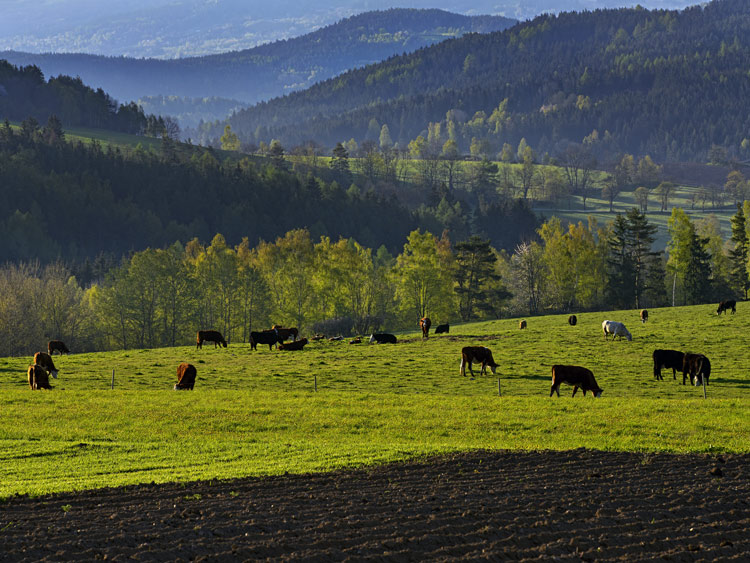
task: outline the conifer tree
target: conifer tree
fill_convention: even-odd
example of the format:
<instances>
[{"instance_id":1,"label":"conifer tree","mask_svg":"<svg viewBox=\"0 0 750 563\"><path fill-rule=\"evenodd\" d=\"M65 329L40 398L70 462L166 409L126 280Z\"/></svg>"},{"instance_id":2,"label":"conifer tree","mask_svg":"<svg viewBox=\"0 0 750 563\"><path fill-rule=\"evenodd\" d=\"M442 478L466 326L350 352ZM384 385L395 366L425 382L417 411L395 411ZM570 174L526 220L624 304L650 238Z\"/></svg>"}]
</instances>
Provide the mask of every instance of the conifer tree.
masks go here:
<instances>
[{"instance_id":1,"label":"conifer tree","mask_svg":"<svg viewBox=\"0 0 750 563\"><path fill-rule=\"evenodd\" d=\"M740 293L744 293L745 299L750 288L750 279L747 268L748 264L748 239L746 227L746 220L742 204L737 204L737 212L731 219L732 232L731 239L734 244L734 248L729 252L730 262L730 282L734 289Z\"/></svg>"}]
</instances>

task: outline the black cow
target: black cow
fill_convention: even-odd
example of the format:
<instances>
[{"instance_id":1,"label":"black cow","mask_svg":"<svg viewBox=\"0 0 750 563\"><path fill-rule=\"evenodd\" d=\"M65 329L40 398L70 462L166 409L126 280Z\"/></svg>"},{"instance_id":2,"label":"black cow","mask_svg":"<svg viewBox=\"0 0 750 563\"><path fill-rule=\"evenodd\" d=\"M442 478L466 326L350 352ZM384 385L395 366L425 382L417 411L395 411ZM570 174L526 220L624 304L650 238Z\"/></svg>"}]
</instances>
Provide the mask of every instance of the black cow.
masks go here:
<instances>
[{"instance_id":1,"label":"black cow","mask_svg":"<svg viewBox=\"0 0 750 563\"><path fill-rule=\"evenodd\" d=\"M577 316L575 315L570 315L568 319L568 322L570 326L575 326L577 323Z\"/></svg>"},{"instance_id":2,"label":"black cow","mask_svg":"<svg viewBox=\"0 0 750 563\"><path fill-rule=\"evenodd\" d=\"M736 300L726 300L719 303L717 311L717 315L727 311L727 310L731 309L733 315L736 311Z\"/></svg>"},{"instance_id":3,"label":"black cow","mask_svg":"<svg viewBox=\"0 0 750 563\"><path fill-rule=\"evenodd\" d=\"M449 323L445 323L445 324L438 325L435 330L435 334L449 333Z\"/></svg>"},{"instance_id":4,"label":"black cow","mask_svg":"<svg viewBox=\"0 0 750 563\"><path fill-rule=\"evenodd\" d=\"M673 371L673 379L676 379L676 371L682 371L683 367L684 353L676 350L669 350L655 349L652 355L654 363L654 377L658 380L663 380L661 373L661 369L667 369L671 368Z\"/></svg>"},{"instance_id":5,"label":"black cow","mask_svg":"<svg viewBox=\"0 0 750 563\"><path fill-rule=\"evenodd\" d=\"M708 386L711 369L710 360L702 354L689 354L689 353L684 356L682 372L683 370L683 386L685 381L689 376L694 385L701 385L705 377L705 384Z\"/></svg>"},{"instance_id":6,"label":"black cow","mask_svg":"<svg viewBox=\"0 0 750 563\"><path fill-rule=\"evenodd\" d=\"M373 333L370 338L369 342L372 343L374 342L379 343L397 343L397 339L395 335L386 333Z\"/></svg>"},{"instance_id":7,"label":"black cow","mask_svg":"<svg viewBox=\"0 0 750 563\"><path fill-rule=\"evenodd\" d=\"M598 385L592 372L586 368L578 366L564 365L552 365L552 384L550 394L551 398L555 392L559 398L559 386L564 383L574 386L572 397L574 397L578 389L581 388L585 397L587 391L591 391L595 398L600 397L603 391Z\"/></svg>"},{"instance_id":8,"label":"black cow","mask_svg":"<svg viewBox=\"0 0 750 563\"><path fill-rule=\"evenodd\" d=\"M265 330L267 331L258 332L252 331L250 335L250 342L252 350L257 350L257 344L268 344L270 350L279 342L279 338L277 333L273 330Z\"/></svg>"}]
</instances>

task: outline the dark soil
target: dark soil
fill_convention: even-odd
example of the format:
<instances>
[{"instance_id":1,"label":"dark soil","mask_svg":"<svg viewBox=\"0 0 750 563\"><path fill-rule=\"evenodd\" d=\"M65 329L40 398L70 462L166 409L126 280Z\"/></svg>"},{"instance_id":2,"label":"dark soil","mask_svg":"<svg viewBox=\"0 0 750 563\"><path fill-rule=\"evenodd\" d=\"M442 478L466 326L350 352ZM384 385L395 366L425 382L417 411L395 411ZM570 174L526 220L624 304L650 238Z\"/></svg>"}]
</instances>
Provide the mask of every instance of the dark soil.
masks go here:
<instances>
[{"instance_id":1,"label":"dark soil","mask_svg":"<svg viewBox=\"0 0 750 563\"><path fill-rule=\"evenodd\" d=\"M563 452L476 452L358 470L309 475L128 487L32 498L14 497L0 504L0 561L137 560L343 560L474 560L629 561L661 559L676 561L750 561L750 455L683 455L616 453L578 450Z\"/></svg>"}]
</instances>

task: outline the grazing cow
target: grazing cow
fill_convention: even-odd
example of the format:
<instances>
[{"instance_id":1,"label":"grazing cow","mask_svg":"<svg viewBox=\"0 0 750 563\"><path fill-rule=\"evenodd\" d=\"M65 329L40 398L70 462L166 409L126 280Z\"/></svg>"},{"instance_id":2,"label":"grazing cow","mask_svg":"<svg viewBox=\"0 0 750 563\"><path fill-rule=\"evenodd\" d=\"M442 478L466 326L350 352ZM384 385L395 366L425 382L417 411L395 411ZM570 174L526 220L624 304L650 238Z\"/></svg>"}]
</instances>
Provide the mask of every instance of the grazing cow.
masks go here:
<instances>
[{"instance_id":1,"label":"grazing cow","mask_svg":"<svg viewBox=\"0 0 750 563\"><path fill-rule=\"evenodd\" d=\"M422 338L429 338L429 332L431 325L431 320L427 317L425 317L420 319L419 324L422 331Z\"/></svg>"},{"instance_id":2,"label":"grazing cow","mask_svg":"<svg viewBox=\"0 0 750 563\"><path fill-rule=\"evenodd\" d=\"M435 334L449 333L449 323L445 323L445 324L438 325L435 330Z\"/></svg>"},{"instance_id":3,"label":"grazing cow","mask_svg":"<svg viewBox=\"0 0 750 563\"><path fill-rule=\"evenodd\" d=\"M177 374L178 382L174 386L174 390L193 390L197 373L196 368L191 364L182 362L178 365Z\"/></svg>"},{"instance_id":4,"label":"grazing cow","mask_svg":"<svg viewBox=\"0 0 750 563\"><path fill-rule=\"evenodd\" d=\"M559 388L562 383L573 385L574 388L572 396L574 397L578 389L581 388L585 397L587 391L591 391L595 398L600 397L603 391L597 384L593 374L589 369L580 366L562 365L552 365L552 384L550 394L551 398L555 392L559 398Z\"/></svg>"},{"instance_id":5,"label":"grazing cow","mask_svg":"<svg viewBox=\"0 0 750 563\"><path fill-rule=\"evenodd\" d=\"M58 371L53 362L51 356L47 353L42 352L38 352L34 355L33 362L34 364L43 367L56 380L58 376Z\"/></svg>"},{"instance_id":6,"label":"grazing cow","mask_svg":"<svg viewBox=\"0 0 750 563\"><path fill-rule=\"evenodd\" d=\"M257 344L268 344L270 351L278 342L278 336L276 332L272 330L266 330L261 332L251 331L250 338L251 350L257 350Z\"/></svg>"},{"instance_id":7,"label":"grazing cow","mask_svg":"<svg viewBox=\"0 0 750 563\"><path fill-rule=\"evenodd\" d=\"M648 312L646 309L642 309L640 312L640 319L642 323L645 323L648 319Z\"/></svg>"},{"instance_id":8,"label":"grazing cow","mask_svg":"<svg viewBox=\"0 0 750 563\"><path fill-rule=\"evenodd\" d=\"M27 373L29 386L32 390L49 389L53 389L49 382L48 374L44 367L35 364L29 366Z\"/></svg>"},{"instance_id":9,"label":"grazing cow","mask_svg":"<svg viewBox=\"0 0 750 563\"><path fill-rule=\"evenodd\" d=\"M522 330L527 328L527 324L526 320L521 320L519 323L519 329L521 329Z\"/></svg>"},{"instance_id":10,"label":"grazing cow","mask_svg":"<svg viewBox=\"0 0 750 563\"><path fill-rule=\"evenodd\" d=\"M726 301L721 301L718 307L717 311L717 315L730 309L733 315L736 311L736 300L724 300Z\"/></svg>"},{"instance_id":11,"label":"grazing cow","mask_svg":"<svg viewBox=\"0 0 750 563\"><path fill-rule=\"evenodd\" d=\"M308 342L308 338L304 338L288 343L283 343L279 344L278 348L279 350L296 351L303 350L303 348Z\"/></svg>"},{"instance_id":12,"label":"grazing cow","mask_svg":"<svg viewBox=\"0 0 750 563\"><path fill-rule=\"evenodd\" d=\"M202 348L203 342L214 342L215 348L221 344L225 348L227 347L227 343L224 339L220 332L213 330L207 330L203 331L198 331L197 336L197 343L196 348Z\"/></svg>"},{"instance_id":13,"label":"grazing cow","mask_svg":"<svg viewBox=\"0 0 750 563\"><path fill-rule=\"evenodd\" d=\"M494 360L490 349L485 347L477 346L463 347L461 352L460 375L465 376L465 370L467 366L472 377L474 377L472 362L481 363L480 375L486 375L486 367L490 367L492 374L496 374L496 369L498 365Z\"/></svg>"},{"instance_id":14,"label":"grazing cow","mask_svg":"<svg viewBox=\"0 0 750 563\"><path fill-rule=\"evenodd\" d=\"M291 337L295 342L298 338L298 329L295 327L285 328L280 325L273 325L271 330L275 331L278 337L278 341L281 343L285 341Z\"/></svg>"},{"instance_id":15,"label":"grazing cow","mask_svg":"<svg viewBox=\"0 0 750 563\"><path fill-rule=\"evenodd\" d=\"M705 384L708 386L711 369L710 360L702 354L692 354L688 353L684 355L682 372L683 370L683 386L688 376L689 376L692 383L696 386L702 384L704 377L705 379Z\"/></svg>"},{"instance_id":16,"label":"grazing cow","mask_svg":"<svg viewBox=\"0 0 750 563\"><path fill-rule=\"evenodd\" d=\"M661 373L661 369L673 369L673 379L676 379L676 371L683 369L684 353L676 350L666 350L658 349L653 351L654 371L654 377L658 380L663 380Z\"/></svg>"},{"instance_id":17,"label":"grazing cow","mask_svg":"<svg viewBox=\"0 0 750 563\"><path fill-rule=\"evenodd\" d=\"M51 355L56 351L61 355L64 354L70 354L69 350L63 342L59 340L52 340L48 342L48 354Z\"/></svg>"},{"instance_id":18,"label":"grazing cow","mask_svg":"<svg viewBox=\"0 0 750 563\"><path fill-rule=\"evenodd\" d=\"M375 342L379 344L384 343L397 343L397 339L395 335L387 333L373 333L369 339L369 343Z\"/></svg>"},{"instance_id":19,"label":"grazing cow","mask_svg":"<svg viewBox=\"0 0 750 563\"><path fill-rule=\"evenodd\" d=\"M632 341L632 336L623 323L618 322L614 321L605 320L602 324L602 328L604 333L605 340L607 340L607 334L613 334L613 341L618 335L621 339L624 335L628 341Z\"/></svg>"},{"instance_id":20,"label":"grazing cow","mask_svg":"<svg viewBox=\"0 0 750 563\"><path fill-rule=\"evenodd\" d=\"M576 326L577 322L577 318L576 315L570 315L568 319L568 322L570 326Z\"/></svg>"}]
</instances>

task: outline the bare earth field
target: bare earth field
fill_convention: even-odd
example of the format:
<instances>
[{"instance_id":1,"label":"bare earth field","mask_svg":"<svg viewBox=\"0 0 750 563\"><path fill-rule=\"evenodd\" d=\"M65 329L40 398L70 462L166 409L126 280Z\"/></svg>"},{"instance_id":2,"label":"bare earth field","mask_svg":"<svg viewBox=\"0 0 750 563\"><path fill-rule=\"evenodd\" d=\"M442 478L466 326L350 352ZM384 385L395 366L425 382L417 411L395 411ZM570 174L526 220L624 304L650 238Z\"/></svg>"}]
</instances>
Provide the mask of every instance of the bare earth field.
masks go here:
<instances>
[{"instance_id":1,"label":"bare earth field","mask_svg":"<svg viewBox=\"0 0 750 563\"><path fill-rule=\"evenodd\" d=\"M629 561L663 559L673 561L750 561L750 455L689 455L622 453L577 450L560 452L529 452L481 451L362 469L321 474L141 486L77 492L44 497L12 497L0 504L0 561L136 560L141 561L205 560L450 560L461 559L482 560Z\"/></svg>"}]
</instances>

